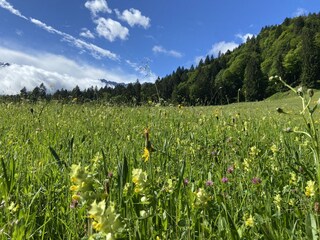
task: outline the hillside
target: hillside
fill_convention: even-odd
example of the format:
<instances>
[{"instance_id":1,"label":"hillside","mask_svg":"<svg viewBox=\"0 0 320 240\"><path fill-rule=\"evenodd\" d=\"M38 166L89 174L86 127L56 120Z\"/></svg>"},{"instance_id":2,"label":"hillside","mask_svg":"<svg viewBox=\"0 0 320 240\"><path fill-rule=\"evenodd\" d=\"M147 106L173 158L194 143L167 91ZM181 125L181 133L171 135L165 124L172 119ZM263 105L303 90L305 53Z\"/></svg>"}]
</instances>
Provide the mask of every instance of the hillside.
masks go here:
<instances>
[{"instance_id":1,"label":"hillside","mask_svg":"<svg viewBox=\"0 0 320 240\"><path fill-rule=\"evenodd\" d=\"M320 80L320 13L292 18L286 18L282 24L263 27L258 35L253 37L232 51L221 54L217 57L209 56L199 62L198 66L192 66L188 69L180 66L172 73L162 78L158 78L154 83L139 83L139 81L125 85L107 85L99 89L94 87L81 91L78 86L70 91L62 89L52 94L46 94L47 99L54 99L66 101L76 98L79 102L97 100L117 104L138 104L149 102L174 103L181 103L185 105L218 105L244 101L256 101L265 99L277 92L287 90L280 83L268 81L269 76L279 75L288 83L293 86L302 85L311 88L317 88ZM24 89L14 99L26 98L36 100L43 97L46 90L42 85L43 92L39 91L40 86L29 92Z\"/></svg>"},{"instance_id":2,"label":"hillside","mask_svg":"<svg viewBox=\"0 0 320 240\"><path fill-rule=\"evenodd\" d=\"M274 75L279 75L289 83L295 86L302 84L308 87L317 87L317 82L320 78L320 14L312 14L307 16L302 16L290 19L286 18L282 24L273 26L265 26L258 35L250 39L233 51L219 56L217 59L212 56L207 56L205 60L201 60L198 66L187 69L179 67L176 71L162 79L158 79L156 82L160 96L166 100L178 102L187 102L193 104L212 104L225 103L245 100L250 101L261 100L284 88L273 82L269 82L268 77Z\"/></svg>"}]
</instances>

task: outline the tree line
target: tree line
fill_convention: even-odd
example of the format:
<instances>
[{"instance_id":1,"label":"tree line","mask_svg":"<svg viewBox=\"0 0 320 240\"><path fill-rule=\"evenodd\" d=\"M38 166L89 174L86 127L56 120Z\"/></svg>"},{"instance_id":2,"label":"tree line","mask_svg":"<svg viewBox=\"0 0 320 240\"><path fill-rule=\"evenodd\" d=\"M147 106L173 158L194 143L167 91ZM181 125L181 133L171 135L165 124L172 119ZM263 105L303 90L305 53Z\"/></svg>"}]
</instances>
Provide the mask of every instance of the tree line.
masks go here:
<instances>
[{"instance_id":1,"label":"tree line","mask_svg":"<svg viewBox=\"0 0 320 240\"><path fill-rule=\"evenodd\" d=\"M77 86L72 90L60 89L50 95L43 84L28 92L24 87L16 96L2 96L3 99L16 100L26 99L30 101L37 101L41 99L69 102L103 101L113 104L121 104L138 105L150 102L164 104L172 103L190 105L213 105L244 101L257 101L268 97L276 92L285 90L282 86L273 81L268 81L269 76L279 75L288 83L293 86L302 85L311 88L318 88L320 77L320 13L292 18L286 18L282 24L263 27L258 35L247 39L246 43L239 45L236 49L217 56L207 56L196 65L189 68L179 67L174 71L163 78L159 78L153 83L142 83L138 81L125 85L117 84L114 88L107 86L99 89L95 87L82 90Z\"/></svg>"}]
</instances>

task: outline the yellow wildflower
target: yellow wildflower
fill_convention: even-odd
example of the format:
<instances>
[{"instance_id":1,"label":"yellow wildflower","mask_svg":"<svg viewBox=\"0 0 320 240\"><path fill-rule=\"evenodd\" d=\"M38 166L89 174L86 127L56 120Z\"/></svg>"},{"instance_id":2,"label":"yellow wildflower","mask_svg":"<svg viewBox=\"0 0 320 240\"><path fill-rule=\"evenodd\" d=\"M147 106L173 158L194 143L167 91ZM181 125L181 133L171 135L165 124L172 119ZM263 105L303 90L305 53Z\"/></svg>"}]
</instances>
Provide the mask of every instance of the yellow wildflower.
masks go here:
<instances>
[{"instance_id":1,"label":"yellow wildflower","mask_svg":"<svg viewBox=\"0 0 320 240\"><path fill-rule=\"evenodd\" d=\"M280 194L278 194L274 197L274 201L273 202L276 206L279 212L280 212L280 208L282 208L280 206L282 199Z\"/></svg>"},{"instance_id":2,"label":"yellow wildflower","mask_svg":"<svg viewBox=\"0 0 320 240\"><path fill-rule=\"evenodd\" d=\"M291 176L289 183L293 185L296 185L297 183L296 173L294 172L290 172L290 176Z\"/></svg>"},{"instance_id":3,"label":"yellow wildflower","mask_svg":"<svg viewBox=\"0 0 320 240\"><path fill-rule=\"evenodd\" d=\"M279 150L278 147L274 144L270 147L270 150L274 153L272 154L276 154Z\"/></svg>"},{"instance_id":4,"label":"yellow wildflower","mask_svg":"<svg viewBox=\"0 0 320 240\"><path fill-rule=\"evenodd\" d=\"M132 172L132 181L135 185L134 191L135 193L139 193L143 191L146 186L147 182L147 173L143 171L141 170L143 169L133 169Z\"/></svg>"},{"instance_id":5,"label":"yellow wildflower","mask_svg":"<svg viewBox=\"0 0 320 240\"><path fill-rule=\"evenodd\" d=\"M79 201L80 200L80 196L76 194L75 194L73 195L72 196L72 200Z\"/></svg>"},{"instance_id":6,"label":"yellow wildflower","mask_svg":"<svg viewBox=\"0 0 320 240\"><path fill-rule=\"evenodd\" d=\"M248 217L245 221L245 226L249 227L253 227L254 225L254 217L253 219L252 215L250 215L249 218Z\"/></svg>"},{"instance_id":7,"label":"yellow wildflower","mask_svg":"<svg viewBox=\"0 0 320 240\"><path fill-rule=\"evenodd\" d=\"M144 161L147 162L148 161L150 157L150 153L148 149L148 148L145 147L144 150L144 154L143 152L142 158L144 158Z\"/></svg>"},{"instance_id":8,"label":"yellow wildflower","mask_svg":"<svg viewBox=\"0 0 320 240\"><path fill-rule=\"evenodd\" d=\"M314 196L315 192L315 188L314 190L315 186L314 188L315 182L310 180L307 182L307 186L305 188L305 194L307 197L311 197Z\"/></svg>"},{"instance_id":9,"label":"yellow wildflower","mask_svg":"<svg viewBox=\"0 0 320 240\"><path fill-rule=\"evenodd\" d=\"M79 190L79 186L75 185L73 185L70 187L70 191L78 191Z\"/></svg>"},{"instance_id":10,"label":"yellow wildflower","mask_svg":"<svg viewBox=\"0 0 320 240\"><path fill-rule=\"evenodd\" d=\"M114 234L121 230L122 226L122 224L120 220L120 215L115 212L115 206L113 202L110 202L110 204L107 209L105 200L102 201L98 203L95 201L91 204L91 208L88 213L89 213L90 218L92 218L95 220L92 224L93 228L98 231L102 232L108 236L110 237L106 239L112 239Z\"/></svg>"},{"instance_id":11,"label":"yellow wildflower","mask_svg":"<svg viewBox=\"0 0 320 240\"><path fill-rule=\"evenodd\" d=\"M258 156L261 151L262 150L259 150L256 146L252 146L250 149L249 155L254 156Z\"/></svg>"},{"instance_id":12,"label":"yellow wildflower","mask_svg":"<svg viewBox=\"0 0 320 240\"><path fill-rule=\"evenodd\" d=\"M208 201L210 200L210 196L208 194L203 188L199 188L197 193L196 194L196 200L195 205L199 207L207 205Z\"/></svg>"}]
</instances>

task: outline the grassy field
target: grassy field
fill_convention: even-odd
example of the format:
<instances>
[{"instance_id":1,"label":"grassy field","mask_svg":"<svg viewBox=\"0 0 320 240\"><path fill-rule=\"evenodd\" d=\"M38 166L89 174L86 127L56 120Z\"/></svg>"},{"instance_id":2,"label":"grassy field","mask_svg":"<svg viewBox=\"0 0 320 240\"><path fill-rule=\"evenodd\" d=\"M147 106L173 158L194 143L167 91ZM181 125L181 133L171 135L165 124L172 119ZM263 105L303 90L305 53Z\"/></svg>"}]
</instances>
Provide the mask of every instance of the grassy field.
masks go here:
<instances>
[{"instance_id":1,"label":"grassy field","mask_svg":"<svg viewBox=\"0 0 320 240\"><path fill-rule=\"evenodd\" d=\"M318 143L319 115L302 110L299 98L291 95L284 97L278 96L262 102L233 104L221 107L110 107L96 104L64 105L58 103L18 104L1 103L0 128L0 239L317 239L320 225ZM310 102L310 109L316 106L319 93Z\"/></svg>"}]
</instances>

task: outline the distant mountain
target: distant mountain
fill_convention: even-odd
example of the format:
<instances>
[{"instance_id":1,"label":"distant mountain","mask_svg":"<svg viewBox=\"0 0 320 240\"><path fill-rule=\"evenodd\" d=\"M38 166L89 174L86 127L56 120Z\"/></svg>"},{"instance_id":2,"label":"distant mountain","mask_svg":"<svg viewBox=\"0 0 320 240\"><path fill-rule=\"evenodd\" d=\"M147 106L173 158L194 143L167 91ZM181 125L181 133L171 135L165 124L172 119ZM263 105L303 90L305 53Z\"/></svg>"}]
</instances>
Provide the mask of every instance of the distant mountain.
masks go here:
<instances>
[{"instance_id":1,"label":"distant mountain","mask_svg":"<svg viewBox=\"0 0 320 240\"><path fill-rule=\"evenodd\" d=\"M11 64L7 63L0 62L0 67L6 67L11 66L9 65Z\"/></svg>"},{"instance_id":2,"label":"distant mountain","mask_svg":"<svg viewBox=\"0 0 320 240\"><path fill-rule=\"evenodd\" d=\"M107 87L114 88L119 85L124 86L128 85L127 84L123 83L118 83L113 81L109 81L105 79L101 79L99 80L107 86Z\"/></svg>"}]
</instances>

